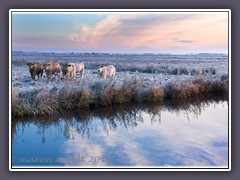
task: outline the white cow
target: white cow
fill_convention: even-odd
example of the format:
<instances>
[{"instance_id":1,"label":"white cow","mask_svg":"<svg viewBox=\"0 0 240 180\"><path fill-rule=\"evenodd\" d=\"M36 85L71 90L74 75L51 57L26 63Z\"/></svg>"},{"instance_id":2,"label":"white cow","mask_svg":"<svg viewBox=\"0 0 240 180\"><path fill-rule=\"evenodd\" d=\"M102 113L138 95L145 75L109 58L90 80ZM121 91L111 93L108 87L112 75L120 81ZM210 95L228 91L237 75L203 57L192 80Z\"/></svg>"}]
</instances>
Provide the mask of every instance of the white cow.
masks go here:
<instances>
[{"instance_id":1,"label":"white cow","mask_svg":"<svg viewBox=\"0 0 240 180\"><path fill-rule=\"evenodd\" d=\"M84 69L84 63L82 62L80 63L70 63L64 64L62 70L64 78L65 77L76 77L76 73L80 73L82 79L83 75Z\"/></svg>"},{"instance_id":2,"label":"white cow","mask_svg":"<svg viewBox=\"0 0 240 180\"><path fill-rule=\"evenodd\" d=\"M75 63L68 63L68 72L70 73L70 77L76 77L76 67Z\"/></svg>"},{"instance_id":3,"label":"white cow","mask_svg":"<svg viewBox=\"0 0 240 180\"><path fill-rule=\"evenodd\" d=\"M76 73L80 73L81 79L83 77L84 69L85 67L83 62L79 63L76 63L75 66L75 76L76 74Z\"/></svg>"},{"instance_id":4,"label":"white cow","mask_svg":"<svg viewBox=\"0 0 240 180\"><path fill-rule=\"evenodd\" d=\"M105 78L111 77L114 78L115 77L116 69L113 65L108 65L110 66L101 66L99 70L98 71L98 72L100 76L100 77Z\"/></svg>"}]
</instances>

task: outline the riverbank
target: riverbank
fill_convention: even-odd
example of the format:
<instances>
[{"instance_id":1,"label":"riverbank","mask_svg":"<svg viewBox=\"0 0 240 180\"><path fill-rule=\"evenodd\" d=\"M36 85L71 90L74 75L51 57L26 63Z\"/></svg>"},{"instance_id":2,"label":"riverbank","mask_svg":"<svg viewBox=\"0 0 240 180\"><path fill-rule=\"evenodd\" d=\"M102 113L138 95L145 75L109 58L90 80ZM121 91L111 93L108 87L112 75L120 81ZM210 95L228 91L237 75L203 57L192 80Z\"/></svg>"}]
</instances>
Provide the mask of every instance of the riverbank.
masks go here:
<instances>
[{"instance_id":1,"label":"riverbank","mask_svg":"<svg viewBox=\"0 0 240 180\"><path fill-rule=\"evenodd\" d=\"M176 81L172 81L165 84L164 85L144 82L144 80L140 78L135 78L131 80L125 80L120 84L115 81L110 79L104 80L98 80L87 83L88 82L74 81L70 82L66 81L63 87L53 86L50 88L41 88L19 93L13 88L12 91L12 117L37 116L51 116L68 110L72 110L95 107L102 107L112 106L116 104L123 104L133 102L150 102L159 103L171 99L175 99L180 101L188 99L192 99L210 94L228 94L228 81L221 79L204 79L202 76L193 80L188 80L180 82Z\"/></svg>"}]
</instances>

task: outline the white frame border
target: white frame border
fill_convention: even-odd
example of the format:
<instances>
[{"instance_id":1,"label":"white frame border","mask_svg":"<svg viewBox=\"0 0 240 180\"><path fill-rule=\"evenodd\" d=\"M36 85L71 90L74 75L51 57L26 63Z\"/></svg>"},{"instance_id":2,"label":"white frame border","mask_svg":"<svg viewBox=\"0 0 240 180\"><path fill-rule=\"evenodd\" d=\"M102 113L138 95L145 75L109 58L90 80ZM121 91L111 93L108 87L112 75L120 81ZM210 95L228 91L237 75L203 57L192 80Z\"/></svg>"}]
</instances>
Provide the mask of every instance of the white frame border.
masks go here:
<instances>
[{"instance_id":1,"label":"white frame border","mask_svg":"<svg viewBox=\"0 0 240 180\"><path fill-rule=\"evenodd\" d=\"M231 10L229 9L10 9L9 12L9 171L231 171ZM195 12L193 11L200 12L228 12L228 62L229 90L229 94L228 115L229 119L228 120L228 135L229 133L228 142L228 156L229 154L228 161L228 168L222 167L196 167L189 167L187 166L171 168L172 167L161 167L157 166L153 167L137 166L133 167L129 166L114 167L108 166L110 167L104 167L104 169L98 168L89 167L69 166L62 167L56 166L18 166L17 169L13 167L11 162L12 160L12 156L11 152L12 148L11 131L11 122L12 118L11 111L11 105L12 83L11 65L12 59L12 27L11 25L12 21L12 12L17 13L17 12L22 13L22 12L29 13L45 13L43 12L52 13L56 13L58 12L62 14L64 13L79 12L79 13L86 12L100 12L98 11L115 12L113 11L122 12L139 12L137 11L146 12L177 12ZM84 169L86 168L92 168L90 169Z\"/></svg>"}]
</instances>

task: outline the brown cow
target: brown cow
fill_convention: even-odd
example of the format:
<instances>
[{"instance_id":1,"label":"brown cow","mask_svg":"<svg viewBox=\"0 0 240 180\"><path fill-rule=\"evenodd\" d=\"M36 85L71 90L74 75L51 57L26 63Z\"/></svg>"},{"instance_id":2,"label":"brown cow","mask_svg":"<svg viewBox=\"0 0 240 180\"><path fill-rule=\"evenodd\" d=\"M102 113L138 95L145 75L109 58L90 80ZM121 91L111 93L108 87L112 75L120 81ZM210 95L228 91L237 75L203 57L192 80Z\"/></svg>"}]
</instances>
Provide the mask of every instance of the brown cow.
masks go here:
<instances>
[{"instance_id":1,"label":"brown cow","mask_svg":"<svg viewBox=\"0 0 240 180\"><path fill-rule=\"evenodd\" d=\"M44 66L42 65L44 64L34 63L29 62L29 63L26 64L29 66L29 71L32 79L35 79L36 74L38 77L39 80L39 76L40 74L42 78Z\"/></svg>"},{"instance_id":2,"label":"brown cow","mask_svg":"<svg viewBox=\"0 0 240 180\"><path fill-rule=\"evenodd\" d=\"M46 74L48 79L49 79L54 75L56 75L59 79L61 75L61 68L59 63L57 62L48 62L45 69Z\"/></svg>"}]
</instances>

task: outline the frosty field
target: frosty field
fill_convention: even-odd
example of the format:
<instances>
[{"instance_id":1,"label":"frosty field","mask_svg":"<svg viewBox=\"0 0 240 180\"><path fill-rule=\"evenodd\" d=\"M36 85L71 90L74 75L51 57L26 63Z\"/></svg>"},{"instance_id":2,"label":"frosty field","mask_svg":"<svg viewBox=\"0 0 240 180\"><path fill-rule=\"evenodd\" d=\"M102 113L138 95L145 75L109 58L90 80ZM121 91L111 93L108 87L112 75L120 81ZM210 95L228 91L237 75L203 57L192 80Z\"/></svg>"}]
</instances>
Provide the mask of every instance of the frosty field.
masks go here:
<instances>
[{"instance_id":1,"label":"frosty field","mask_svg":"<svg viewBox=\"0 0 240 180\"><path fill-rule=\"evenodd\" d=\"M228 93L228 56L221 54L202 54L192 55L134 54L80 53L33 53L13 52L12 57L12 116L48 115L69 109L75 109L96 106L110 106L114 104L121 104L131 102L159 102L169 98L182 99L194 98L205 94ZM45 63L56 60L61 63L74 62L85 62L85 71L82 79L78 76L68 80L59 80L55 78L47 80L45 71L42 79L32 80L28 69L27 62L34 62ZM100 65L114 65L116 68L116 75L114 79L103 79L99 77L97 71Z\"/></svg>"}]
</instances>

